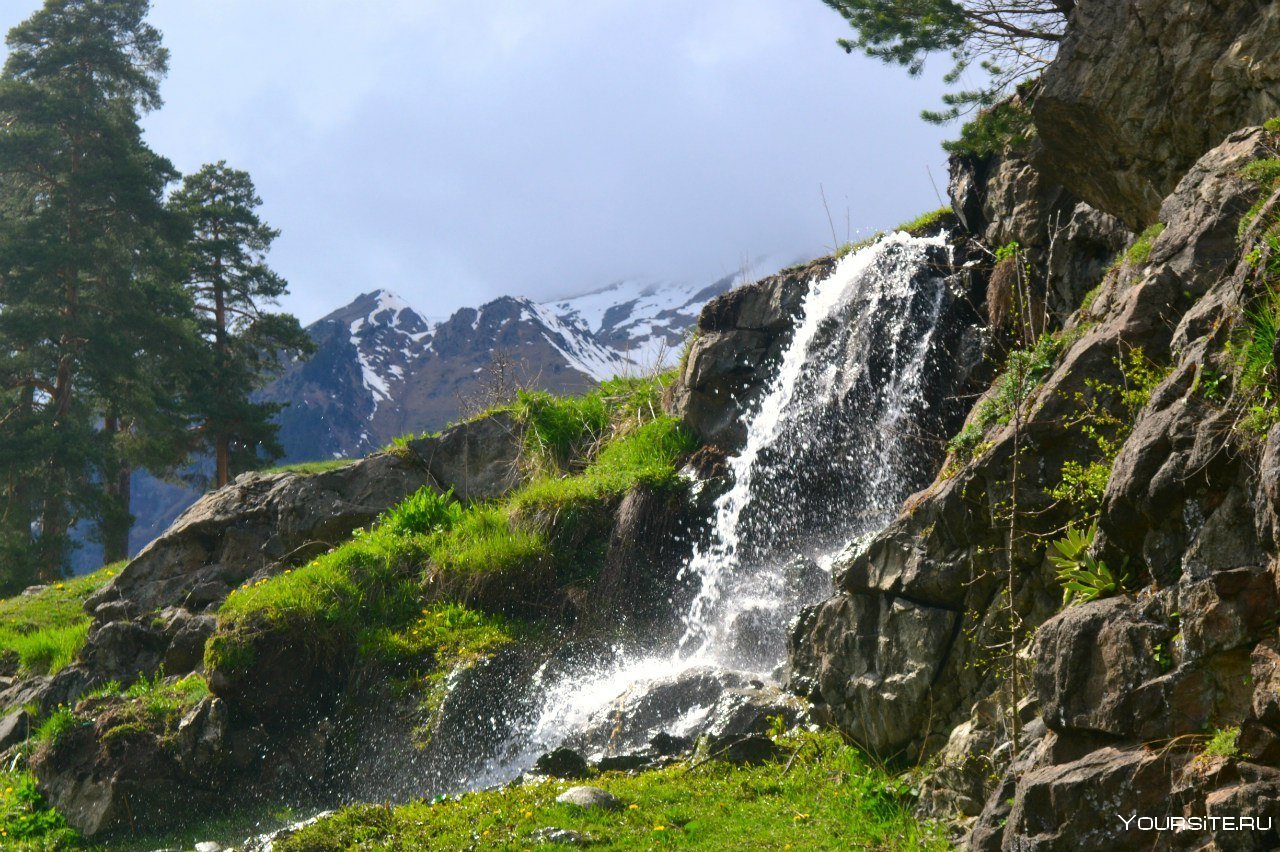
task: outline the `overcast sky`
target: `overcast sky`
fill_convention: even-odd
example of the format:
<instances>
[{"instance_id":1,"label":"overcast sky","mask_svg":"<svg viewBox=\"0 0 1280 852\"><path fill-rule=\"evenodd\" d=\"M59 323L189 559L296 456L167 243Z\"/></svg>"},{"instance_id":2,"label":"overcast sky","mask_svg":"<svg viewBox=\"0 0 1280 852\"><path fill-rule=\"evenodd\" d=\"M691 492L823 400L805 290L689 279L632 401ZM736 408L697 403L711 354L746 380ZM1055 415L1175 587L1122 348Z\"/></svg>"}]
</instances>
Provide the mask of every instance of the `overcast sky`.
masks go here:
<instances>
[{"instance_id":1,"label":"overcast sky","mask_svg":"<svg viewBox=\"0 0 1280 852\"><path fill-rule=\"evenodd\" d=\"M186 173L219 158L254 175L270 222L283 231L271 260L293 287L284 304L308 323L370 288L385 287L434 316L510 293L545 299L587 291L624 277L711 280L739 269L744 256L796 257L821 253L833 240L819 190L824 187L840 240L890 226L939 205L926 166L945 193L945 159L938 142L957 130L923 124L917 114L939 102L941 61L920 79L836 48L845 23L817 0L224 0L153 0L153 18L172 53L163 109L145 119L149 143ZM39 0L3 0L6 29L41 5Z\"/></svg>"}]
</instances>

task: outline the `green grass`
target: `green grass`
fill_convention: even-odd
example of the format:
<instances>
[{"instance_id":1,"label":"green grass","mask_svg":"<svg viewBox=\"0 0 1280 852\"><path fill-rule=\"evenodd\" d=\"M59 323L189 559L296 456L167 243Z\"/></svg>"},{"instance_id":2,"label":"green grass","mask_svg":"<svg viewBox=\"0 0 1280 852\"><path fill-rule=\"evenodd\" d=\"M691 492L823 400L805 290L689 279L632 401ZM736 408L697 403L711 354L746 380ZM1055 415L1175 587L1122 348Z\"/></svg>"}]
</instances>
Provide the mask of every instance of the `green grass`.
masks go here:
<instances>
[{"instance_id":1,"label":"green grass","mask_svg":"<svg viewBox=\"0 0 1280 852\"><path fill-rule=\"evenodd\" d=\"M1132 245L1118 256L1112 264L1111 269L1116 269L1122 267L1135 267L1146 263L1149 259L1155 241L1166 229L1165 223L1156 223L1146 229L1137 237Z\"/></svg>"},{"instance_id":2,"label":"green grass","mask_svg":"<svg viewBox=\"0 0 1280 852\"><path fill-rule=\"evenodd\" d=\"M436 803L418 802L393 809L374 804L349 807L276 845L279 852L316 852L352 849L523 849L535 846L534 832L546 827L564 828L591 836L594 849L748 849L841 850L863 848L888 849L949 849L941 828L913 818L909 782L877 768L833 733L803 734L780 739L796 759L740 768L714 760L694 767L687 764L631 775L611 772L589 782L609 791L626 803L618 812L588 811L554 802L556 795L576 782L554 781L474 793Z\"/></svg>"},{"instance_id":3,"label":"green grass","mask_svg":"<svg viewBox=\"0 0 1280 852\"><path fill-rule=\"evenodd\" d=\"M316 474L344 467L353 463L353 459L332 459L318 461L300 462L278 466L262 470L259 472L265 474L294 473L304 475Z\"/></svg>"},{"instance_id":4,"label":"green grass","mask_svg":"<svg viewBox=\"0 0 1280 852\"><path fill-rule=\"evenodd\" d=\"M1265 158L1250 163L1241 170L1241 176L1257 185L1260 191L1258 199L1242 218L1238 227L1239 236L1243 237L1250 229L1266 204L1271 194L1280 184L1280 158Z\"/></svg>"},{"instance_id":5,"label":"green grass","mask_svg":"<svg viewBox=\"0 0 1280 852\"><path fill-rule=\"evenodd\" d=\"M894 231L902 231L913 234L931 227L947 216L953 214L950 207L942 207L922 214L911 221L899 225Z\"/></svg>"},{"instance_id":6,"label":"green grass","mask_svg":"<svg viewBox=\"0 0 1280 852\"><path fill-rule=\"evenodd\" d=\"M591 582L607 542L606 521L626 491L641 486L659 490L682 487L676 466L697 446L694 437L673 418L661 414L661 396L669 375L646 379L616 379L579 398L561 398L543 393L524 393L508 408L525 426L524 466L533 479L503 500L468 505L425 488L383 514L369 529L357 532L350 541L300 567L234 590L220 608L218 632L206 647L206 663L213 669L244 672L254 664L256 642L292 637L336 655L382 648L390 660L404 656L395 649L406 644L419 614L429 615L437 606L455 604L493 616L524 617L572 583Z\"/></svg>"},{"instance_id":7,"label":"green grass","mask_svg":"<svg viewBox=\"0 0 1280 852\"><path fill-rule=\"evenodd\" d=\"M925 230L953 212L949 207L943 207L922 214L914 219L904 222L887 232L883 231L878 231L868 237L857 242L846 242L836 248L832 255L838 260L851 253L859 251L874 244L888 233L905 232L912 234Z\"/></svg>"},{"instance_id":8,"label":"green grass","mask_svg":"<svg viewBox=\"0 0 1280 852\"><path fill-rule=\"evenodd\" d=\"M67 666L84 644L91 620L83 608L84 601L119 571L124 563L117 563L88 575L57 582L32 595L19 595L0 602L0 656L16 657L22 674L52 674Z\"/></svg>"},{"instance_id":9,"label":"green grass","mask_svg":"<svg viewBox=\"0 0 1280 852\"><path fill-rule=\"evenodd\" d=\"M8 850L53 850L82 848L82 842L77 832L69 826L64 817L48 805L38 791L34 777L25 770L12 771L0 771L0 848Z\"/></svg>"}]
</instances>

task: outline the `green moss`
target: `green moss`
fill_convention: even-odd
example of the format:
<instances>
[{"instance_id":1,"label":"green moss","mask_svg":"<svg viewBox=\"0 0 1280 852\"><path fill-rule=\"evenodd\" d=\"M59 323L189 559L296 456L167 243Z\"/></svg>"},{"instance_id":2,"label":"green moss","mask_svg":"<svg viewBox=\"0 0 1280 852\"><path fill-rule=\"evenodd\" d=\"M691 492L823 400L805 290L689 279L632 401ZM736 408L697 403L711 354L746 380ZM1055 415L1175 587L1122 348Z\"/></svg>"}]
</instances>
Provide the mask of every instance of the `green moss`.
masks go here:
<instances>
[{"instance_id":1,"label":"green moss","mask_svg":"<svg viewBox=\"0 0 1280 852\"><path fill-rule=\"evenodd\" d=\"M1134 267L1144 264L1149 260L1156 239L1163 233L1167 226L1163 223L1156 223L1143 231L1131 246L1119 255L1113 263L1111 268L1115 269L1123 266Z\"/></svg>"},{"instance_id":2,"label":"green moss","mask_svg":"<svg viewBox=\"0 0 1280 852\"><path fill-rule=\"evenodd\" d=\"M54 583L33 594L16 596L0 602L0 654L16 655L23 674L52 674L67 666L84 645L91 619L83 609L84 601L119 571L124 563L117 563L88 575Z\"/></svg>"},{"instance_id":3,"label":"green moss","mask_svg":"<svg viewBox=\"0 0 1280 852\"><path fill-rule=\"evenodd\" d=\"M259 472L266 474L292 473L308 475L320 473L344 467L355 462L351 459L331 459L318 461L298 462L265 469Z\"/></svg>"},{"instance_id":4,"label":"green moss","mask_svg":"<svg viewBox=\"0 0 1280 852\"><path fill-rule=\"evenodd\" d=\"M912 783L881 770L833 733L802 734L779 740L795 760L740 768L715 760L692 767L688 764L631 775L610 773L591 781L628 803L622 812L589 811L555 802L555 797L574 782L551 781L474 793L436 803L419 802L394 808L364 805L347 808L277 844L279 852L315 852L361 848L446 849L520 849L535 845L534 832L549 826L588 834L598 849L648 849L674 847L694 849L746 848L811 850L865 848L949 849L942 828L913 817Z\"/></svg>"}]
</instances>

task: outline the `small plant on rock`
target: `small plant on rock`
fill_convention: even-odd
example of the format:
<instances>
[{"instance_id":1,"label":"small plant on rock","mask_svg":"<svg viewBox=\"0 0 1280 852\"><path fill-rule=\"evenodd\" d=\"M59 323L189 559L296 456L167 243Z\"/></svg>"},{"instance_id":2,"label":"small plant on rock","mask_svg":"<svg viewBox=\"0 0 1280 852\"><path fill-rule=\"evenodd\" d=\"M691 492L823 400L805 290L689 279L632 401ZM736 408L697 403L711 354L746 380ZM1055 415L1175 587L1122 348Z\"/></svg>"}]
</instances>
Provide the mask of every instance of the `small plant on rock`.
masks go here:
<instances>
[{"instance_id":1,"label":"small plant on rock","mask_svg":"<svg viewBox=\"0 0 1280 852\"><path fill-rule=\"evenodd\" d=\"M1096 536L1097 528L1095 523L1083 532L1071 526L1067 528L1064 537L1053 542L1054 553L1049 554L1050 561L1057 569L1057 579L1064 589L1063 604L1067 606L1112 596L1121 592L1127 579L1123 574L1117 577L1102 560L1096 559L1088 552Z\"/></svg>"}]
</instances>

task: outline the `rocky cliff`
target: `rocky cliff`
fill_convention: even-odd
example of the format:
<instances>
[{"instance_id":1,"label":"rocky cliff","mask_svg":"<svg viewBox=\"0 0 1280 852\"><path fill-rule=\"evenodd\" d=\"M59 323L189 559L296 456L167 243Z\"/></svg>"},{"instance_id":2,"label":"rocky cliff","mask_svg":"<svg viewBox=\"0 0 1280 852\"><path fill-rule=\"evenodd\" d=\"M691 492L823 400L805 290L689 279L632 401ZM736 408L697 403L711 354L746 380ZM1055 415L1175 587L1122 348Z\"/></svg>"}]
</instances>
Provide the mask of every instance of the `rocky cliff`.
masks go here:
<instances>
[{"instance_id":1,"label":"rocky cliff","mask_svg":"<svg viewBox=\"0 0 1280 852\"><path fill-rule=\"evenodd\" d=\"M881 534L837 563L837 596L804 614L792 638L791 685L855 739L877 753L933 766L921 807L963 826L964 843L977 849L1274 848L1280 835L1204 818L1172 832L1168 818L1280 817L1274 706L1277 566L1274 411L1252 368L1274 377L1275 351L1263 352L1261 369L1240 362L1275 307L1273 177L1280 136L1255 126L1278 113L1276 3L1080 2L1059 57L1045 74L1032 108L1037 138L1030 153L953 161L953 201L966 226L994 250L1011 239L1038 251L1030 261L1053 309L1044 338L1005 359L1003 372L973 410L938 477ZM1063 601L1063 560L1098 577L1097 565L1118 580ZM1121 242L1134 246L1105 269ZM1083 549L1064 550L1076 532ZM1139 239L1124 233L1154 225Z\"/></svg>"}]
</instances>

